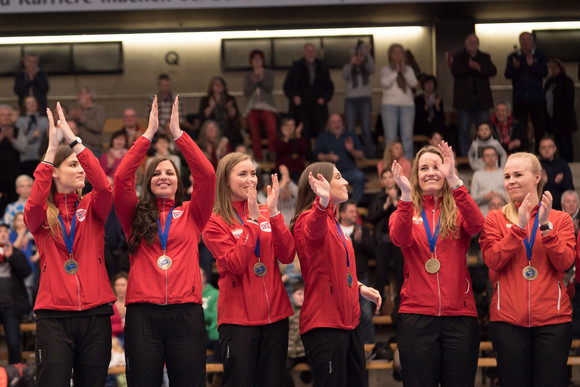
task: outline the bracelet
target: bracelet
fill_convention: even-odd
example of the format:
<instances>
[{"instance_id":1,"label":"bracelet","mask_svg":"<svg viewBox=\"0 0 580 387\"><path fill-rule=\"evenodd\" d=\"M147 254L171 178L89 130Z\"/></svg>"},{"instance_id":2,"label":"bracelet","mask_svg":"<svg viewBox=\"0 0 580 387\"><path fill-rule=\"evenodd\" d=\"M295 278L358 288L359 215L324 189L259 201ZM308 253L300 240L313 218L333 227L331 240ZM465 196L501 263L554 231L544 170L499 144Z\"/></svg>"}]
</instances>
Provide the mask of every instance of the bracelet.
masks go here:
<instances>
[{"instance_id":1,"label":"bracelet","mask_svg":"<svg viewBox=\"0 0 580 387\"><path fill-rule=\"evenodd\" d=\"M254 218L247 218L247 220L255 223L258 224L258 220Z\"/></svg>"}]
</instances>

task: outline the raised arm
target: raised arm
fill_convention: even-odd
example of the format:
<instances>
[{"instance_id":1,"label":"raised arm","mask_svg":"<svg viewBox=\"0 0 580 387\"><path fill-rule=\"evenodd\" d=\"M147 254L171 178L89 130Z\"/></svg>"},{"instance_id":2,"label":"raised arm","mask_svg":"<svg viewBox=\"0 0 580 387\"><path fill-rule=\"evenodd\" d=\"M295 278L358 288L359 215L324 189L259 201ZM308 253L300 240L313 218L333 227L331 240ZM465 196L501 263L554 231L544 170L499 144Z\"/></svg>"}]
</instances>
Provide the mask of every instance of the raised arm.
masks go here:
<instances>
[{"instance_id":1,"label":"raised arm","mask_svg":"<svg viewBox=\"0 0 580 387\"><path fill-rule=\"evenodd\" d=\"M280 212L277 207L279 192L279 184L277 174L271 174L272 184L267 186L267 205L269 210L270 222L272 227L274 251L276 259L285 264L291 264L295 257L296 251L293 237L288 229Z\"/></svg>"}]
</instances>

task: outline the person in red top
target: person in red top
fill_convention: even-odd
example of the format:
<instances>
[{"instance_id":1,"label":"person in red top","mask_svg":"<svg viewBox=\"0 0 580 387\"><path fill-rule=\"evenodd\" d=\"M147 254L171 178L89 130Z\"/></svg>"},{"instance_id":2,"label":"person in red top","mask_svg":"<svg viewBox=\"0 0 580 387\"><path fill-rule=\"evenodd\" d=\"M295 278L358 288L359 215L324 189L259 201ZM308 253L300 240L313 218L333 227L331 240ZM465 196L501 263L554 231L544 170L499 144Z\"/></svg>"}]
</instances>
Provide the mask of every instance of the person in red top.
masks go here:
<instances>
[{"instance_id":1,"label":"person in red top","mask_svg":"<svg viewBox=\"0 0 580 387\"><path fill-rule=\"evenodd\" d=\"M502 386L568 386L568 374L566 366L572 338L571 304L563 284L563 274L575 263L575 240L573 222L568 214L552 209L552 195L547 191L542 194L542 169L537 157L530 153L521 152L510 155L504 168L504 184L509 197L509 203L501 209L489 212L479 240L485 264L494 272L493 296L491 306L491 336L494 350L497 356L499 380Z\"/></svg>"},{"instance_id":2,"label":"person in red top","mask_svg":"<svg viewBox=\"0 0 580 387\"><path fill-rule=\"evenodd\" d=\"M359 294L377 305L376 311L380 310L381 300L379 292L357 281L355 255L351 240L344 235L335 217L336 208L339 204L348 200L347 182L333 164L328 162L319 162L312 164L305 169L299 181L296 214L291 223L300 262L305 288L304 301L300 316L300 332L310 367L312 369L315 386L363 386L367 385L365 365L364 344L359 325L360 311Z\"/></svg>"},{"instance_id":3,"label":"person in red top","mask_svg":"<svg viewBox=\"0 0 580 387\"><path fill-rule=\"evenodd\" d=\"M471 236L479 233L485 219L455 171L455 162L452 149L445 141L437 146L424 146L416 155L411 174L411 182L404 175L401 165L395 160L392 166L393 175L402 192L397 209L389 219L390 236L394 244L402 248L404 259L404 282L401 289L400 318L397 335L404 386L435 386L439 385L462 386L473 385L477 370L479 343L479 332L476 309L466 257Z\"/></svg>"},{"instance_id":4,"label":"person in red top","mask_svg":"<svg viewBox=\"0 0 580 387\"><path fill-rule=\"evenodd\" d=\"M57 103L58 125L68 145L58 146L57 130L51 110L47 109L49 124L49 136L48 147L43 160L36 169L31 194L25 205L25 224L34 237L40 257L40 283L34 309L36 316L36 386L70 386L71 371L74 367L73 381L75 385L102 387L105 383L111 350L111 328L110 317L113 313L111 304L116 299L109 285L104 258L104 226L112 205L112 189L96 158L73 133L66 121L61 106ZM80 195L85 185L85 176L94 188L85 196Z\"/></svg>"},{"instance_id":5,"label":"person in red top","mask_svg":"<svg viewBox=\"0 0 580 387\"><path fill-rule=\"evenodd\" d=\"M253 160L246 154L235 152L227 155L218 163L216 197L213 213L203 233L204 242L216 260L219 274L218 323L219 338L224 369L222 386L284 386L285 366L287 351L289 323L288 319L293 313L280 273L278 262L289 264L295 259L294 241L277 206L279 190L277 175L272 175L272 185L267 187L267 206L259 206L257 202L257 178Z\"/></svg>"},{"instance_id":6,"label":"person in red top","mask_svg":"<svg viewBox=\"0 0 580 387\"><path fill-rule=\"evenodd\" d=\"M141 164L158 128L158 115L157 98L153 102L147 130L133 145L118 168L114 180L115 209L128 241L130 250L130 270L126 296L125 345L127 364L127 381L129 386L148 386L157 387L162 384L164 363L166 364L170 383L177 386L205 386L206 335L202 299L202 284L200 275L198 246L200 235L210 216L214 198L215 174L211 164L196 144L179 126L178 101L177 96L173 106L169 127L176 144L184 155L193 176L193 189L190 201L182 201L184 190L179 172L171 160L166 157L155 158L146 169L142 196L138 199L135 190L135 172Z\"/></svg>"}]
</instances>

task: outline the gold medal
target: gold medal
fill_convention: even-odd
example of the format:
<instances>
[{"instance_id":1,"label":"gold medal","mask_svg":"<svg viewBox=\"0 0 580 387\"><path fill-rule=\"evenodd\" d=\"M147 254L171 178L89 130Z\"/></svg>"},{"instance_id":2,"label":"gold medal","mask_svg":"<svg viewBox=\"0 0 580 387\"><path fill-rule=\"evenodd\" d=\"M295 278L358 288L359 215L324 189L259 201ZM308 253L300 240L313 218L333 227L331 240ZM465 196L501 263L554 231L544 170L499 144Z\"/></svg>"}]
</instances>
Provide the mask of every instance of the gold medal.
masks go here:
<instances>
[{"instance_id":1,"label":"gold medal","mask_svg":"<svg viewBox=\"0 0 580 387\"><path fill-rule=\"evenodd\" d=\"M78 272L79 266L77 261L72 258L64 262L64 268L67 274L72 275L76 274Z\"/></svg>"},{"instance_id":2,"label":"gold medal","mask_svg":"<svg viewBox=\"0 0 580 387\"><path fill-rule=\"evenodd\" d=\"M428 259L425 264L425 269L428 273L433 274L437 273L440 269L440 263L437 259L433 258Z\"/></svg>"},{"instance_id":3,"label":"gold medal","mask_svg":"<svg viewBox=\"0 0 580 387\"><path fill-rule=\"evenodd\" d=\"M263 277L265 276L267 272L267 268L266 267L263 263L259 262L257 262L254 266L253 270L254 270L255 275L259 277Z\"/></svg>"},{"instance_id":4,"label":"gold medal","mask_svg":"<svg viewBox=\"0 0 580 387\"><path fill-rule=\"evenodd\" d=\"M160 269L165 271L169 269L172 265L172 259L168 256L164 254L159 257L157 261L157 265Z\"/></svg>"},{"instance_id":5,"label":"gold medal","mask_svg":"<svg viewBox=\"0 0 580 387\"><path fill-rule=\"evenodd\" d=\"M524 268L522 272L523 275L526 280L531 281L535 280L538 276L538 272L536 268L530 265L529 265L525 267Z\"/></svg>"}]
</instances>

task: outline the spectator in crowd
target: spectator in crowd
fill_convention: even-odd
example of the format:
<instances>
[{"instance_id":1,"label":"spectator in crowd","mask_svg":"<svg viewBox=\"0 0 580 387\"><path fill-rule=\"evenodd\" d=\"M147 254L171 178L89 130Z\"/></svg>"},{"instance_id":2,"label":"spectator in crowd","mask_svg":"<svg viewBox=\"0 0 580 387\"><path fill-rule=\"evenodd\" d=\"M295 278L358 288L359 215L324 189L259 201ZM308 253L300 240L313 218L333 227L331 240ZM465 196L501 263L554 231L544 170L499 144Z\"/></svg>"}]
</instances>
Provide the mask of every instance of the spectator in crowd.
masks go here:
<instances>
[{"instance_id":1,"label":"spectator in crowd","mask_svg":"<svg viewBox=\"0 0 580 387\"><path fill-rule=\"evenodd\" d=\"M347 132L355 133L355 128L357 119L360 121L362 133L363 146L365 157L370 158L374 156L371 128L371 119L372 103L371 94L370 77L375 71L375 64L372 55L370 55L371 45L365 45L363 41L359 40L349 63L344 65L342 71L342 79L346 81L345 104L346 128Z\"/></svg>"},{"instance_id":2,"label":"spectator in crowd","mask_svg":"<svg viewBox=\"0 0 580 387\"><path fill-rule=\"evenodd\" d=\"M432 132L429 138L428 145L434 146L437 147L444 139L444 138L441 132L437 131L433 132Z\"/></svg>"},{"instance_id":3,"label":"spectator in crowd","mask_svg":"<svg viewBox=\"0 0 580 387\"><path fill-rule=\"evenodd\" d=\"M339 223L344 235L350 238L355 253L356 269L358 281L366 286L370 286L368 267L368 261L375 256L375 242L369 229L365 226L358 223L358 214L356 202L349 200L340 205L339 210ZM359 324L364 343L369 344L375 343L375 328L372 319L374 313L371 301L367 300L359 294L359 302L361 310L360 322Z\"/></svg>"},{"instance_id":4,"label":"spectator in crowd","mask_svg":"<svg viewBox=\"0 0 580 387\"><path fill-rule=\"evenodd\" d=\"M34 274L38 269L38 265L39 255L32 235L28 230L24 222L24 212L17 212L11 225L11 229L9 239L13 246L22 252L26 256L27 261L31 268L31 274L27 276L23 279L26 289L30 306L34 305L34 301L38 287L38 276ZM27 322L30 316L23 320Z\"/></svg>"},{"instance_id":5,"label":"spectator in crowd","mask_svg":"<svg viewBox=\"0 0 580 387\"><path fill-rule=\"evenodd\" d=\"M204 311L205 325L207 336L207 348L213 351L212 359L208 358L208 362L213 362L217 363L221 362L221 359L219 347L219 334L217 329L218 325L217 315L218 309L217 310L219 292L209 281L208 283L207 275L203 268L200 267L202 283L202 304Z\"/></svg>"},{"instance_id":6,"label":"spectator in crowd","mask_svg":"<svg viewBox=\"0 0 580 387\"><path fill-rule=\"evenodd\" d=\"M150 117L151 108L155 96L157 96L157 103L159 112L158 117L159 119L160 133L168 134L169 130L169 125L174 101L176 96L172 93L171 80L169 74L160 74L158 77L158 90L156 95L150 96L146 107L146 117ZM180 101L179 107L180 127L186 130L190 129L191 125L186 121L185 105Z\"/></svg>"},{"instance_id":7,"label":"spectator in crowd","mask_svg":"<svg viewBox=\"0 0 580 387\"><path fill-rule=\"evenodd\" d=\"M499 141L508 155L517 152L524 152L529 150L529 139L526 131L527 127L522 127L513 117L511 114L509 102L501 101L496 104L495 109L495 115L491 118L491 122L495 125L494 129L498 137Z\"/></svg>"},{"instance_id":8,"label":"spectator in crowd","mask_svg":"<svg viewBox=\"0 0 580 387\"><path fill-rule=\"evenodd\" d=\"M377 165L377 168L379 177L384 169L389 169L395 159L401 166L404 174L408 179L411 172L411 162L405 158L403 150L403 146L401 142L396 140L387 144L384 151L382 161L381 159Z\"/></svg>"},{"instance_id":9,"label":"spectator in crowd","mask_svg":"<svg viewBox=\"0 0 580 387\"><path fill-rule=\"evenodd\" d=\"M128 149L128 138L124 130L120 130L112 134L108 151L100 156L100 164L103 170L112 184L115 173L117 169Z\"/></svg>"},{"instance_id":10,"label":"spectator in crowd","mask_svg":"<svg viewBox=\"0 0 580 387\"><path fill-rule=\"evenodd\" d=\"M279 165L280 179L280 191L278 201L278 207L282 214L286 225L289 226L295 214L298 187L295 182L291 179L289 169L284 165Z\"/></svg>"},{"instance_id":11,"label":"spectator in crowd","mask_svg":"<svg viewBox=\"0 0 580 387\"><path fill-rule=\"evenodd\" d=\"M358 138L354 133L346 132L343 123L341 116L337 114L333 114L328 118L327 131L320 134L317 139L314 151L317 160L334 163L341 172L342 176L352 185L353 189L352 197L356 202L360 201L364 193L365 174L361 170L357 168L356 161L365 159L360 142Z\"/></svg>"},{"instance_id":12,"label":"spectator in crowd","mask_svg":"<svg viewBox=\"0 0 580 387\"><path fill-rule=\"evenodd\" d=\"M24 106L24 101L27 96L34 96L38 103L39 109L38 109L41 115L46 115L47 101L47 94L49 90L49 85L47 73L42 69L39 68L39 55L35 53L27 53L24 57L22 71L16 75L14 86L14 91L19 100L18 105L21 110Z\"/></svg>"},{"instance_id":13,"label":"spectator in crowd","mask_svg":"<svg viewBox=\"0 0 580 387\"><path fill-rule=\"evenodd\" d=\"M277 136L276 109L272 93L274 85L274 79L273 72L269 69L265 69L265 60L264 53L260 50L253 50L250 54L249 59L253 70L244 77L244 95L247 100L244 112L250 132L254 154L257 160L262 160L262 125L267 133L268 145L268 151L269 157L273 157L274 151L274 141Z\"/></svg>"},{"instance_id":14,"label":"spectator in crowd","mask_svg":"<svg viewBox=\"0 0 580 387\"><path fill-rule=\"evenodd\" d=\"M507 79L511 79L513 92L513 114L514 118L523 128L527 128L528 124L528 115L530 115L534 130L535 143L536 149L545 132L544 119L545 121L545 101L542 83L544 77L548 76L548 71L546 59L542 53L534 48L533 35L529 32L522 32L519 36L520 48L508 56L504 75Z\"/></svg>"},{"instance_id":15,"label":"spectator in crowd","mask_svg":"<svg viewBox=\"0 0 580 387\"><path fill-rule=\"evenodd\" d=\"M228 93L226 82L222 77L214 76L210 81L208 86L207 95L200 100L199 115L202 121L210 119L216 121L224 136L227 137L231 145L235 146L243 142L241 131L239 111L234 97Z\"/></svg>"},{"instance_id":16,"label":"spectator in crowd","mask_svg":"<svg viewBox=\"0 0 580 387\"><path fill-rule=\"evenodd\" d=\"M18 212L23 212L27 200L30 195L31 190L33 182L33 179L28 175L21 175L16 178L15 183L15 191L19 197L15 202L8 204L3 215L2 223L9 225L13 224L14 217Z\"/></svg>"},{"instance_id":17,"label":"spectator in crowd","mask_svg":"<svg viewBox=\"0 0 580 387\"><path fill-rule=\"evenodd\" d=\"M152 163L155 158L166 158L170 160L176 167L178 172L181 171L181 159L176 155L171 152L170 147L170 138L166 134L160 133L156 133L153 139L153 148L155 151L153 157L149 157L146 162L147 167Z\"/></svg>"},{"instance_id":18,"label":"spectator in crowd","mask_svg":"<svg viewBox=\"0 0 580 387\"><path fill-rule=\"evenodd\" d=\"M546 104L546 114L547 122L546 131L554 137L561 158L568 162L572 162L574 158L574 151L572 137L572 133L578 129L575 111L575 89L574 82L566 73L564 64L558 59L551 59L548 63L551 75L546 81L544 88L544 93Z\"/></svg>"},{"instance_id":19,"label":"spectator in crowd","mask_svg":"<svg viewBox=\"0 0 580 387\"><path fill-rule=\"evenodd\" d=\"M501 209L507 204L505 197L504 197L500 195L494 195L490 200L488 206L488 213L491 211Z\"/></svg>"},{"instance_id":20,"label":"spectator in crowd","mask_svg":"<svg viewBox=\"0 0 580 387\"><path fill-rule=\"evenodd\" d=\"M111 282L113 291L116 297L116 300L113 304L113 315L111 316L112 332L112 336L119 338L121 344L124 348L124 332L126 312L126 305L125 305L128 282L128 275L125 271L120 271L112 277Z\"/></svg>"},{"instance_id":21,"label":"spectator in crowd","mask_svg":"<svg viewBox=\"0 0 580 387\"><path fill-rule=\"evenodd\" d=\"M414 98L415 106L414 134L429 135L434 132L442 133L445 129L445 117L442 97L437 92L437 79L432 75L426 75L420 79L420 83L423 93Z\"/></svg>"},{"instance_id":22,"label":"spectator in crowd","mask_svg":"<svg viewBox=\"0 0 580 387\"><path fill-rule=\"evenodd\" d=\"M413 90L417 85L417 80L411 67L406 65L403 46L399 44L392 44L387 51L389 65L382 68L381 75L381 85L383 89L383 94L381 112L385 139L385 144L395 141L399 132L404 150L404 154L407 159L412 159L414 151L413 146L413 136L415 109L413 94Z\"/></svg>"},{"instance_id":23,"label":"spectator in crowd","mask_svg":"<svg viewBox=\"0 0 580 387\"><path fill-rule=\"evenodd\" d=\"M24 254L10 243L9 238L10 229L8 225L0 223L0 313L7 343L9 359L8 360L9 364L20 363L22 359L20 345L20 322L19 317L26 315L30 312L30 305L23 279L31 274L31 268Z\"/></svg>"},{"instance_id":24,"label":"spectator in crowd","mask_svg":"<svg viewBox=\"0 0 580 387\"><path fill-rule=\"evenodd\" d=\"M562 211L568 213L572 218L574 225L576 237L578 235L579 225L580 220L579 217L579 199L578 195L575 191L571 190L567 190L562 193L561 198Z\"/></svg>"},{"instance_id":25,"label":"spectator in crowd","mask_svg":"<svg viewBox=\"0 0 580 387\"><path fill-rule=\"evenodd\" d=\"M213 120L206 120L202 125L197 142L200 148L212 164L215 170L221 158L232 151L231 145L227 137L223 136L217 122Z\"/></svg>"},{"instance_id":26,"label":"spectator in crowd","mask_svg":"<svg viewBox=\"0 0 580 387\"><path fill-rule=\"evenodd\" d=\"M556 157L557 147L552 136L546 136L540 140L539 146L540 160L543 171L543 175L544 191L550 191L552 198L552 209L561 210L561 194L567 190L574 190L572 174L568 163L564 160Z\"/></svg>"},{"instance_id":27,"label":"spectator in crowd","mask_svg":"<svg viewBox=\"0 0 580 387\"><path fill-rule=\"evenodd\" d=\"M289 101L289 112L298 124L302 124L304 128L303 134L309 144L311 138L315 138L319 133L323 132L328 116L328 103L332 98L334 91L334 85L330 77L329 71L327 67L321 60L316 57L316 47L311 43L305 43L303 50L303 58L293 63L286 76L283 87L284 93Z\"/></svg>"},{"instance_id":28,"label":"spectator in crowd","mask_svg":"<svg viewBox=\"0 0 580 387\"><path fill-rule=\"evenodd\" d=\"M303 343L299 333L299 327L300 313L304 300L304 283L301 281L294 284L291 296L292 306L294 313L289 319L288 352L288 356L286 364L286 387L294 387L295 385L291 372L290 372L294 366L300 363L306 363L307 360ZM306 384L310 383L312 378L310 371L303 371L300 375L302 382Z\"/></svg>"},{"instance_id":29,"label":"spectator in crowd","mask_svg":"<svg viewBox=\"0 0 580 387\"><path fill-rule=\"evenodd\" d=\"M309 153L310 147L306 139L302 136L303 124L296 126L294 119L290 116L283 116L280 121L280 137L275 140L274 145L276 156L276 168L279 169L280 165L284 165L288 168L291 178L296 183L305 167L305 156Z\"/></svg>"},{"instance_id":30,"label":"spectator in crowd","mask_svg":"<svg viewBox=\"0 0 580 387\"><path fill-rule=\"evenodd\" d=\"M471 195L485 217L489 210L489 203L491 199L497 196L505 197L506 193L504 185L504 181L503 170L498 167L498 156L497 149L493 146L487 146L482 149L482 159L484 166L483 168L474 172L470 189Z\"/></svg>"},{"instance_id":31,"label":"spectator in crowd","mask_svg":"<svg viewBox=\"0 0 580 387\"><path fill-rule=\"evenodd\" d=\"M143 134L144 129L139 127L138 118L136 111L132 108L126 108L123 113L123 127L120 129L125 132L128 141L127 144L127 148L130 148L139 136Z\"/></svg>"},{"instance_id":32,"label":"spectator in crowd","mask_svg":"<svg viewBox=\"0 0 580 387\"><path fill-rule=\"evenodd\" d=\"M43 133L45 133L48 127L48 121L45 113L40 114L38 110L38 104L34 96L29 96L24 99L24 104L21 115L16 122L16 126L19 132L23 133L26 137L27 143L26 152L21 157L21 172L26 174L32 176L36 167L40 161L40 147Z\"/></svg>"},{"instance_id":33,"label":"spectator in crowd","mask_svg":"<svg viewBox=\"0 0 580 387\"><path fill-rule=\"evenodd\" d=\"M454 96L453 107L457 109L458 117L458 133L459 155L466 157L469 149L471 126L473 122L477 126L484 121L489 120L489 109L494 106L490 86L490 77L496 76L497 70L491 59L489 54L479 51L479 38L472 32L465 39L465 49L454 53L451 69L454 80Z\"/></svg>"},{"instance_id":34,"label":"spectator in crowd","mask_svg":"<svg viewBox=\"0 0 580 387\"><path fill-rule=\"evenodd\" d=\"M74 120L77 124L79 135L84 141L84 145L90 149L98 159L102 151L102 134L106 118L106 113L104 107L96 103L96 92L91 86L84 86L78 94L78 102L79 108L71 110L69 115L71 120Z\"/></svg>"},{"instance_id":35,"label":"spectator in crowd","mask_svg":"<svg viewBox=\"0 0 580 387\"><path fill-rule=\"evenodd\" d=\"M489 147L493 147L496 149L499 160L500 166L502 166L506 163L507 156L506 152L499 142L492 135L492 125L490 121L485 121L478 124L477 129L477 136L473 141L469 149L468 156L471 169L475 171L483 169L485 165L483 158L483 149Z\"/></svg>"},{"instance_id":36,"label":"spectator in crowd","mask_svg":"<svg viewBox=\"0 0 580 387\"><path fill-rule=\"evenodd\" d=\"M20 157L25 154L27 146L27 141L24 133L14 126L13 113L13 109L7 105L0 105L0 165L3 166L0 170L0 192L7 193L7 198L10 203L16 200L16 194L14 190L16 178L20 175L21 171L20 164Z\"/></svg>"},{"instance_id":37,"label":"spectator in crowd","mask_svg":"<svg viewBox=\"0 0 580 387\"><path fill-rule=\"evenodd\" d=\"M490 212L487 217L480 238L483 260L493 273L494 289L491 309L491 337L497 360L499 383L503 386L527 386L538 385L563 386L568 385L568 372L566 367L572 338L571 305L568 295L561 285L564 274L574 263L576 257L574 230L570 216L552 208L552 195L547 191L542 194L542 177L541 166L534 154L521 152L510 155L504 169L504 182L510 201L503 209Z\"/></svg>"}]
</instances>

